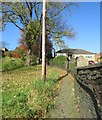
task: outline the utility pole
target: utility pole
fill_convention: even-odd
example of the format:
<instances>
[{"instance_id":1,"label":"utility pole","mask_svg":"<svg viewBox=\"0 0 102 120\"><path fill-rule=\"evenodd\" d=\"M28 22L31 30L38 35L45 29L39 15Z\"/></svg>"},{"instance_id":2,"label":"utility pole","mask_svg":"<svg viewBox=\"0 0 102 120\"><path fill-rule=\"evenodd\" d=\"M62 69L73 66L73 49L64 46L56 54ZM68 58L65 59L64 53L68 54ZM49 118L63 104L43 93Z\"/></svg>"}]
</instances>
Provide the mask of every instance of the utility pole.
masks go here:
<instances>
[{"instance_id":1,"label":"utility pole","mask_svg":"<svg viewBox=\"0 0 102 120\"><path fill-rule=\"evenodd\" d=\"M46 33L46 29L45 16L46 2L47 1L43 0L43 19L42 24L43 22L42 27L42 80L44 80L45 82L46 76L46 52L45 45Z\"/></svg>"}]
</instances>

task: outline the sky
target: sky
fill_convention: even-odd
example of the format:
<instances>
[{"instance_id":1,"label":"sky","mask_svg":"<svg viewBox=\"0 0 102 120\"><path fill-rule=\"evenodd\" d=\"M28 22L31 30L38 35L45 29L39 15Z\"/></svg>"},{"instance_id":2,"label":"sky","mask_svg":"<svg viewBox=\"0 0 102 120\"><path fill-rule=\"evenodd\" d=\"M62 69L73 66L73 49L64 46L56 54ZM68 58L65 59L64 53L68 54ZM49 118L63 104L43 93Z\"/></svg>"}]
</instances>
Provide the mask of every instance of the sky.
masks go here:
<instances>
[{"instance_id":1,"label":"sky","mask_svg":"<svg viewBox=\"0 0 102 120\"><path fill-rule=\"evenodd\" d=\"M72 15L70 15L70 16L66 14L66 10L63 14L63 20L65 20L67 25L71 24L74 29L76 33L76 37L73 39L68 39L64 38L65 42L68 46L70 48L78 48L86 50L97 53L101 52L100 51L100 3L98 2L81 2L83 3L79 3L79 7L75 8L77 7L72 8ZM20 37L20 33L19 29L18 29L12 24L7 24L5 31L2 32L2 38L0 32L0 40L4 41L8 43L7 47L9 50L13 50L19 45L18 42L18 41Z\"/></svg>"},{"instance_id":2,"label":"sky","mask_svg":"<svg viewBox=\"0 0 102 120\"><path fill-rule=\"evenodd\" d=\"M64 19L67 19L68 18L69 25L70 23L73 27L76 33L76 35L75 39L70 40L66 39L66 42L70 48L80 48L93 52L100 52L100 3L98 2L82 2L84 3L80 3L78 8L74 8L72 11L72 15L69 17L64 17Z\"/></svg>"}]
</instances>

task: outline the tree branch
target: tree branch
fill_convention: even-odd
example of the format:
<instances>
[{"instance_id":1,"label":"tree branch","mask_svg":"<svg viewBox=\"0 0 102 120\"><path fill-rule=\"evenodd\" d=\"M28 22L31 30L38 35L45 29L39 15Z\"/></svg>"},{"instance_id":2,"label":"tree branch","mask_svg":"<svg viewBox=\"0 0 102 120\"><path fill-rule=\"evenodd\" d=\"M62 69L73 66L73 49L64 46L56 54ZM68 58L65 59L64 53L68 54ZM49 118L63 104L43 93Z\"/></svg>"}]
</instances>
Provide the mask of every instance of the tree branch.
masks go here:
<instances>
[{"instance_id":1,"label":"tree branch","mask_svg":"<svg viewBox=\"0 0 102 120\"><path fill-rule=\"evenodd\" d=\"M42 18L43 14L41 12L40 21L40 25L42 22Z\"/></svg>"},{"instance_id":2,"label":"tree branch","mask_svg":"<svg viewBox=\"0 0 102 120\"><path fill-rule=\"evenodd\" d=\"M25 31L20 27L8 16L8 17L13 24L22 31Z\"/></svg>"},{"instance_id":3,"label":"tree branch","mask_svg":"<svg viewBox=\"0 0 102 120\"><path fill-rule=\"evenodd\" d=\"M30 7L27 1L26 4L30 12ZM26 1L27 0L25 0L25 1Z\"/></svg>"},{"instance_id":4,"label":"tree branch","mask_svg":"<svg viewBox=\"0 0 102 120\"><path fill-rule=\"evenodd\" d=\"M34 11L37 19L38 21L38 15L37 11L36 6L37 5L35 1L34 6Z\"/></svg>"},{"instance_id":5,"label":"tree branch","mask_svg":"<svg viewBox=\"0 0 102 120\"><path fill-rule=\"evenodd\" d=\"M16 24L10 17L10 15L9 17L5 11L2 11L8 18L14 25L22 31L24 31L21 27Z\"/></svg>"},{"instance_id":6,"label":"tree branch","mask_svg":"<svg viewBox=\"0 0 102 120\"><path fill-rule=\"evenodd\" d=\"M50 18L50 19L55 17L61 13L65 8L66 10L66 5L65 7L61 9L61 10L51 17Z\"/></svg>"},{"instance_id":7,"label":"tree branch","mask_svg":"<svg viewBox=\"0 0 102 120\"><path fill-rule=\"evenodd\" d=\"M33 8L32 3L26 2L26 4L30 13L30 22L32 19L32 10ZM26 1L27 0L25 0L25 1Z\"/></svg>"}]
</instances>

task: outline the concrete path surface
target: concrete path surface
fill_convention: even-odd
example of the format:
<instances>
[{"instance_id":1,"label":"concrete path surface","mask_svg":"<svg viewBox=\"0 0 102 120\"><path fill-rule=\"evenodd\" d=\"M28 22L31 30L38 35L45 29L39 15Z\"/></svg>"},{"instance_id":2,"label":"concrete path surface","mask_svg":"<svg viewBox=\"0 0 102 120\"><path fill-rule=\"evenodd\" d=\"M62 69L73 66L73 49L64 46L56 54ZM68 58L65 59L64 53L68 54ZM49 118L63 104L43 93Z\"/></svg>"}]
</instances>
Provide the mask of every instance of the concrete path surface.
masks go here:
<instances>
[{"instance_id":1,"label":"concrete path surface","mask_svg":"<svg viewBox=\"0 0 102 120\"><path fill-rule=\"evenodd\" d=\"M71 74L68 75L62 78L61 83L60 89L58 90L58 94L55 99L54 102L54 108L49 114L49 118L80 118L80 113L78 111L76 105L77 107L77 105L74 98L74 89L73 91L74 87L74 79L71 75Z\"/></svg>"}]
</instances>

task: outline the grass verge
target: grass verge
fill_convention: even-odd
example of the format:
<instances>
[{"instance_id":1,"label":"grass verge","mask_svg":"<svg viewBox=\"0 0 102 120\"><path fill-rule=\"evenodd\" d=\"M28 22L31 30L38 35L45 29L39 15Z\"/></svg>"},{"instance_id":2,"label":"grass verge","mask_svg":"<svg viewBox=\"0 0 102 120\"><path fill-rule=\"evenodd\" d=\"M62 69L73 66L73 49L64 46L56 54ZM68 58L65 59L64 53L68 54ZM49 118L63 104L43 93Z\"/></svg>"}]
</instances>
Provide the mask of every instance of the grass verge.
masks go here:
<instances>
[{"instance_id":1,"label":"grass verge","mask_svg":"<svg viewBox=\"0 0 102 120\"><path fill-rule=\"evenodd\" d=\"M58 82L57 80L60 76L65 74L65 71L59 70L61 69L55 68L47 67L47 78L45 84L41 79L41 66L36 66L32 67L26 67L18 69L13 71L3 72L3 77L2 75L3 80L2 93L2 117L5 118L37 118L41 117L42 118L46 117L46 114L52 109L53 105L53 101Z\"/></svg>"}]
</instances>

